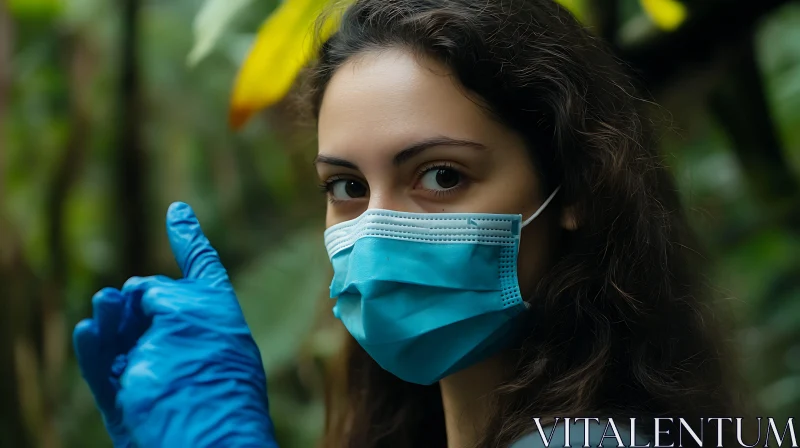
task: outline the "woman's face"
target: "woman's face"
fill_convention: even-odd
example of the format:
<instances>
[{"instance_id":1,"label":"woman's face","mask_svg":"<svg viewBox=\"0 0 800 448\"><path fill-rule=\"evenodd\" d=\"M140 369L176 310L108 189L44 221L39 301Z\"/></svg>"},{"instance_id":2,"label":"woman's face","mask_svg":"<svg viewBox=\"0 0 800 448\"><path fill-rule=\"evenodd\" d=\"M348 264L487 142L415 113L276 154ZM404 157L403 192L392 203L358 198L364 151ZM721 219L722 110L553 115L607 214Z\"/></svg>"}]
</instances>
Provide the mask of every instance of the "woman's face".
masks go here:
<instances>
[{"instance_id":1,"label":"woman's face","mask_svg":"<svg viewBox=\"0 0 800 448\"><path fill-rule=\"evenodd\" d=\"M433 60L420 58L400 49L361 54L339 68L328 85L321 106L318 125L319 152L315 163L319 178L328 191L327 227L355 218L368 209L383 209L407 212L437 213L463 212L521 214L524 220L535 212L551 192L541 190L533 164L519 135L491 118L465 94L447 68ZM527 294L547 262L553 213L547 210L523 230L519 262L520 284L523 294Z\"/></svg>"}]
</instances>

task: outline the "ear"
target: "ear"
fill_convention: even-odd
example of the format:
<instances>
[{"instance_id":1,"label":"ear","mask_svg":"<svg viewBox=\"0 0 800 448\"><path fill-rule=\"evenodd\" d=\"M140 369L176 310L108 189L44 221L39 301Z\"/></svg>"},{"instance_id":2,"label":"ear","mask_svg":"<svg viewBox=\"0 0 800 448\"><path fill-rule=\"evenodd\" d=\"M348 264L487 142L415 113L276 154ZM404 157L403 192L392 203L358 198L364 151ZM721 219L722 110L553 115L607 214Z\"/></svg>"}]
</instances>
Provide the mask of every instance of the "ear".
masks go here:
<instances>
[{"instance_id":1,"label":"ear","mask_svg":"<svg viewBox=\"0 0 800 448\"><path fill-rule=\"evenodd\" d=\"M562 209L560 223L562 228L569 231L573 231L577 230L579 226L578 219L575 208L573 206L569 206Z\"/></svg>"}]
</instances>

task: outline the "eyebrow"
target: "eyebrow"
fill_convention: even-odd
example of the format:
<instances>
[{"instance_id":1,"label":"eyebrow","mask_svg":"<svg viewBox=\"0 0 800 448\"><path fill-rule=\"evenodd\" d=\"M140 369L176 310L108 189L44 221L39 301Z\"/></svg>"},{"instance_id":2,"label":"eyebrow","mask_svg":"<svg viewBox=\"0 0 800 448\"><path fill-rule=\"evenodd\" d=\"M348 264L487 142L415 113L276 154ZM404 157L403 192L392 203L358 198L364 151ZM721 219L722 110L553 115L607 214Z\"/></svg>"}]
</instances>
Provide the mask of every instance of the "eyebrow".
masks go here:
<instances>
[{"instance_id":1,"label":"eyebrow","mask_svg":"<svg viewBox=\"0 0 800 448\"><path fill-rule=\"evenodd\" d=\"M417 156L426 150L434 147L451 146L465 147L482 150L487 146L477 142L466 140L455 139L447 137L434 137L417 142L407 147L396 154L393 159L393 165L398 166ZM319 163L343 167L351 169L358 170L357 165L344 159L323 155L318 155L314 161L315 166Z\"/></svg>"},{"instance_id":2,"label":"eyebrow","mask_svg":"<svg viewBox=\"0 0 800 448\"><path fill-rule=\"evenodd\" d=\"M353 163L348 161L344 159L328 156L322 155L317 155L314 161L314 165L325 164L334 166L338 166L355 170L359 170L358 166Z\"/></svg>"}]
</instances>

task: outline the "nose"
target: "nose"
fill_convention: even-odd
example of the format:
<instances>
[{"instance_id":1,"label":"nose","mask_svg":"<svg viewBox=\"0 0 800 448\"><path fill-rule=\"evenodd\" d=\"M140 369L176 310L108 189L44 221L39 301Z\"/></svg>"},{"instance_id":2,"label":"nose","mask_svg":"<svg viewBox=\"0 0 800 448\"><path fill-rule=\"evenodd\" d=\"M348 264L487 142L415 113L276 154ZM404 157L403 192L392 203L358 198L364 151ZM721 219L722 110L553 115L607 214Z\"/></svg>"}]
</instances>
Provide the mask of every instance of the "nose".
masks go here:
<instances>
[{"instance_id":1,"label":"nose","mask_svg":"<svg viewBox=\"0 0 800 448\"><path fill-rule=\"evenodd\" d=\"M380 190L374 190L370 192L370 199L368 205L368 209L374 210L375 209L387 210L403 212L421 212L423 211L420 206L416 204L413 200L406 195L399 192Z\"/></svg>"},{"instance_id":2,"label":"nose","mask_svg":"<svg viewBox=\"0 0 800 448\"><path fill-rule=\"evenodd\" d=\"M370 199L368 205L368 209L378 209L398 211L404 211L402 201L397 198L397 195L390 192L379 190L372 190L370 193Z\"/></svg>"}]
</instances>

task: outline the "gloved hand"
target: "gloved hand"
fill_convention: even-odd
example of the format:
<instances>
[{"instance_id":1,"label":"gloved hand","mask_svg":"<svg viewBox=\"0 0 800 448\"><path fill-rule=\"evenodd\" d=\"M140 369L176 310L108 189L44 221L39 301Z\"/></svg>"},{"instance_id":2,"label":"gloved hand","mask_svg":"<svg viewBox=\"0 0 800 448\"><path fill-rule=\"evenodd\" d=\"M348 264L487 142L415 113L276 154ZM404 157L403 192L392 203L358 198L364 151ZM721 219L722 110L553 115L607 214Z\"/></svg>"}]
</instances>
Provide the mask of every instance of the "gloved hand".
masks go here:
<instances>
[{"instance_id":1,"label":"gloved hand","mask_svg":"<svg viewBox=\"0 0 800 448\"><path fill-rule=\"evenodd\" d=\"M154 448L159 447L237 447L277 448L273 425L269 415L265 376L259 351L247 326L227 275L216 252L203 234L194 213L187 204L177 203L170 207L167 217L167 231L172 250L185 277L179 281L160 276L129 279L120 292L107 289L95 295L95 319L83 322L76 327L74 338L82 371L93 392L116 447ZM123 368L114 368L113 362L127 349ZM131 336L143 328L147 328L130 348Z\"/></svg>"},{"instance_id":2,"label":"gloved hand","mask_svg":"<svg viewBox=\"0 0 800 448\"><path fill-rule=\"evenodd\" d=\"M131 435L123 423L122 410L116 405L116 399L120 386L120 377L127 363L127 354L147 328L147 322L142 314L132 309L119 290L112 288L105 288L93 296L93 319L85 319L76 326L73 336L73 340L80 369L94 396L97 406L101 412L106 427L115 448L132 448L136 446L131 439Z\"/></svg>"}]
</instances>

